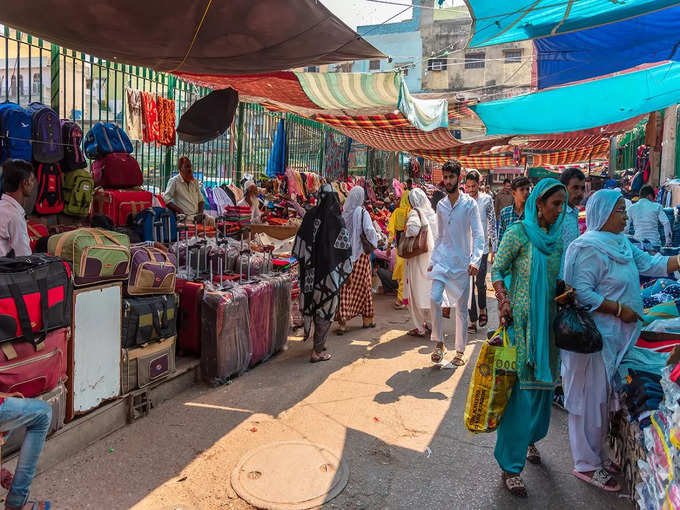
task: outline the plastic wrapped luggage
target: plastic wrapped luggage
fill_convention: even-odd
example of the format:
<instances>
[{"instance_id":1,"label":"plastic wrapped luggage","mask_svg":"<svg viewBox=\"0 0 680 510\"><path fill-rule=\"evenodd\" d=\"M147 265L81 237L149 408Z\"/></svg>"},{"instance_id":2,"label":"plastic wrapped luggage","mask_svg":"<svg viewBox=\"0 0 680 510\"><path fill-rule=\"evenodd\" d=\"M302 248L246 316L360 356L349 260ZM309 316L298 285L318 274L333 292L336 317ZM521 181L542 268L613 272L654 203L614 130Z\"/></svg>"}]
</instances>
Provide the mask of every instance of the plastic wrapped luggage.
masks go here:
<instances>
[{"instance_id":1,"label":"plastic wrapped luggage","mask_svg":"<svg viewBox=\"0 0 680 510\"><path fill-rule=\"evenodd\" d=\"M179 310L177 324L177 343L179 351L184 354L189 353L199 354L201 351L201 305L204 288L204 284L176 278L176 291L179 295Z\"/></svg>"},{"instance_id":2,"label":"plastic wrapped luggage","mask_svg":"<svg viewBox=\"0 0 680 510\"><path fill-rule=\"evenodd\" d=\"M250 323L250 336L252 355L250 366L253 366L263 361L269 357L272 351L272 324L271 317L273 309L273 302L274 296L273 289L273 285L271 281L259 281L261 282L252 283L242 286L248 296L249 315Z\"/></svg>"},{"instance_id":3,"label":"plastic wrapped luggage","mask_svg":"<svg viewBox=\"0 0 680 510\"><path fill-rule=\"evenodd\" d=\"M272 332L272 345L271 354L275 354L283 349L287 342L291 321L291 289L292 285L288 275L273 275L275 276L264 277L273 283L273 313L271 314Z\"/></svg>"},{"instance_id":4,"label":"plastic wrapped luggage","mask_svg":"<svg viewBox=\"0 0 680 510\"><path fill-rule=\"evenodd\" d=\"M149 342L176 336L176 325L178 298L175 294L153 296L124 298L122 305L122 348L129 348L135 347Z\"/></svg>"},{"instance_id":5,"label":"plastic wrapped luggage","mask_svg":"<svg viewBox=\"0 0 680 510\"><path fill-rule=\"evenodd\" d=\"M202 311L203 316L201 342L201 371L204 381L214 384L222 384L231 377L243 373L248 367L251 361L252 353L251 346L248 296L242 287L236 286L228 291L208 291L204 292Z\"/></svg>"},{"instance_id":6,"label":"plastic wrapped luggage","mask_svg":"<svg viewBox=\"0 0 680 510\"><path fill-rule=\"evenodd\" d=\"M241 254L236 261L234 271L239 272L244 276L250 277L259 275L263 273L265 269L265 258L263 254L257 253L250 253L246 252Z\"/></svg>"},{"instance_id":7,"label":"plastic wrapped luggage","mask_svg":"<svg viewBox=\"0 0 680 510\"><path fill-rule=\"evenodd\" d=\"M136 389L141 388L162 379L175 371L175 336L156 343L150 343L139 347L128 349L122 349L121 370L121 393L125 394Z\"/></svg>"}]
</instances>

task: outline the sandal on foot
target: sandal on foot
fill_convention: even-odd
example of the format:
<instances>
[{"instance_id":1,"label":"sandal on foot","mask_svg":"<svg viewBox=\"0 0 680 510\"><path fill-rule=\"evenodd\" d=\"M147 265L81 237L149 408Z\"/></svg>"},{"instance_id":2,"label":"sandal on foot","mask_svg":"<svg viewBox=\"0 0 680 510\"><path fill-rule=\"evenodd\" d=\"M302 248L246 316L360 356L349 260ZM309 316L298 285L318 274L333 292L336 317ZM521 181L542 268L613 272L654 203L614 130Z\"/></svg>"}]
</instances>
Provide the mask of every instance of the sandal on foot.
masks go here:
<instances>
[{"instance_id":1,"label":"sandal on foot","mask_svg":"<svg viewBox=\"0 0 680 510\"><path fill-rule=\"evenodd\" d=\"M416 337L425 337L427 333L425 332L421 332L416 328L413 329L407 332L408 337L409 336Z\"/></svg>"},{"instance_id":2,"label":"sandal on foot","mask_svg":"<svg viewBox=\"0 0 680 510\"><path fill-rule=\"evenodd\" d=\"M10 490L13 480L13 475L11 472L4 468L3 467L0 471L0 486L1 486L7 490Z\"/></svg>"},{"instance_id":3,"label":"sandal on foot","mask_svg":"<svg viewBox=\"0 0 680 510\"><path fill-rule=\"evenodd\" d=\"M585 482L608 492L617 492L621 490L621 488L610 473L605 468L601 468L593 472L592 476L589 476L588 474L576 471L573 472L574 476Z\"/></svg>"},{"instance_id":4,"label":"sandal on foot","mask_svg":"<svg viewBox=\"0 0 680 510\"><path fill-rule=\"evenodd\" d=\"M311 357L310 358L310 362L312 363L316 363L330 360L333 356L329 353L325 352L321 354L320 354L315 357L313 353Z\"/></svg>"},{"instance_id":5,"label":"sandal on foot","mask_svg":"<svg viewBox=\"0 0 680 510\"><path fill-rule=\"evenodd\" d=\"M344 328L338 328L336 331L336 335L341 336L348 332L348 329Z\"/></svg>"},{"instance_id":6,"label":"sandal on foot","mask_svg":"<svg viewBox=\"0 0 680 510\"><path fill-rule=\"evenodd\" d=\"M454 370L459 367L465 365L466 361L463 358L464 353L457 352L456 356L449 362L444 365L441 365L441 369Z\"/></svg>"},{"instance_id":7,"label":"sandal on foot","mask_svg":"<svg viewBox=\"0 0 680 510\"><path fill-rule=\"evenodd\" d=\"M483 313L479 315L479 327L483 328L484 327L488 324L488 315Z\"/></svg>"},{"instance_id":8,"label":"sandal on foot","mask_svg":"<svg viewBox=\"0 0 680 510\"><path fill-rule=\"evenodd\" d=\"M607 470L610 474L618 474L622 472L622 470L620 466L616 463L610 459L609 459L603 462L603 468Z\"/></svg>"},{"instance_id":9,"label":"sandal on foot","mask_svg":"<svg viewBox=\"0 0 680 510\"><path fill-rule=\"evenodd\" d=\"M377 327L375 323L369 323L371 324L366 324L362 325L363 330L364 329L373 328Z\"/></svg>"},{"instance_id":10,"label":"sandal on foot","mask_svg":"<svg viewBox=\"0 0 680 510\"><path fill-rule=\"evenodd\" d=\"M431 361L436 364L441 364L444 358L444 349L439 347L436 347L432 353L431 356Z\"/></svg>"},{"instance_id":11,"label":"sandal on foot","mask_svg":"<svg viewBox=\"0 0 680 510\"><path fill-rule=\"evenodd\" d=\"M477 326L475 325L469 325L467 329L468 333L477 333Z\"/></svg>"},{"instance_id":12,"label":"sandal on foot","mask_svg":"<svg viewBox=\"0 0 680 510\"><path fill-rule=\"evenodd\" d=\"M517 497L526 498L528 495L525 484L519 474L515 474L507 473L503 472L503 478L504 484L506 488L512 495Z\"/></svg>"},{"instance_id":13,"label":"sandal on foot","mask_svg":"<svg viewBox=\"0 0 680 510\"><path fill-rule=\"evenodd\" d=\"M403 310L407 308L403 303L401 304L394 303L393 306L394 309L397 310Z\"/></svg>"},{"instance_id":14,"label":"sandal on foot","mask_svg":"<svg viewBox=\"0 0 680 510\"><path fill-rule=\"evenodd\" d=\"M540 453L536 447L536 446L532 444L533 445L529 445L527 452L527 461L535 465L540 465L541 463L541 458Z\"/></svg>"}]
</instances>

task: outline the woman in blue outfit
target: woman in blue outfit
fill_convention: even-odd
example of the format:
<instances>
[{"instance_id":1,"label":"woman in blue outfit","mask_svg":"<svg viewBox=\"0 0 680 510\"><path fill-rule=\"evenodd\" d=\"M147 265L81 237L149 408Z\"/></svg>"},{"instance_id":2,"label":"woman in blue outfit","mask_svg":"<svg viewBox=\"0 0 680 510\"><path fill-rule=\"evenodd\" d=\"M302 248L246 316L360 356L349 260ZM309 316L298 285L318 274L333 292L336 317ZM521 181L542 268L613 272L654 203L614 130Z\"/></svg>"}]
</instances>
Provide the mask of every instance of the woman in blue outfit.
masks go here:
<instances>
[{"instance_id":1,"label":"woman in blue outfit","mask_svg":"<svg viewBox=\"0 0 680 510\"><path fill-rule=\"evenodd\" d=\"M552 336L552 321L556 310L554 299L562 252L562 225L567 195L565 186L553 178L540 180L525 203L525 219L510 226L503 237L496 256L491 275L498 302L502 324L510 325L517 353L517 366L518 378L498 428L495 456L502 470L504 484L512 494L521 497L527 497L526 487L520 476L527 459L537 464L542 460L534 444L546 435L549 427L553 391L559 378L559 355ZM510 289L506 288L503 278L511 274Z\"/></svg>"}]
</instances>

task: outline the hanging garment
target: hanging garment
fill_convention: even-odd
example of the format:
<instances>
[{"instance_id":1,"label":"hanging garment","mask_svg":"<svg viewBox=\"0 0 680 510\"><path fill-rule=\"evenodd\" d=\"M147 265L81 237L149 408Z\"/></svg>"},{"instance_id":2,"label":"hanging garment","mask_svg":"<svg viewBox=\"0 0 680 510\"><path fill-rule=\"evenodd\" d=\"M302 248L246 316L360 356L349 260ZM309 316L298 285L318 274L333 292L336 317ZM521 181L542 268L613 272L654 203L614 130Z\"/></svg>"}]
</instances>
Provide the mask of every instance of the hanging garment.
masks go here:
<instances>
[{"instance_id":1,"label":"hanging garment","mask_svg":"<svg viewBox=\"0 0 680 510\"><path fill-rule=\"evenodd\" d=\"M158 96L157 101L158 124L159 130L158 143L167 146L174 146L176 143L176 136L175 127L176 123L175 108L175 101Z\"/></svg>"},{"instance_id":2,"label":"hanging garment","mask_svg":"<svg viewBox=\"0 0 680 510\"><path fill-rule=\"evenodd\" d=\"M143 101L143 141L147 143L152 143L158 141L159 137L158 114L155 94L145 92L141 92Z\"/></svg>"},{"instance_id":3,"label":"hanging garment","mask_svg":"<svg viewBox=\"0 0 680 510\"><path fill-rule=\"evenodd\" d=\"M143 141L143 113L142 96L140 91L129 88L126 88L126 101L125 106L126 128L129 139Z\"/></svg>"}]
</instances>

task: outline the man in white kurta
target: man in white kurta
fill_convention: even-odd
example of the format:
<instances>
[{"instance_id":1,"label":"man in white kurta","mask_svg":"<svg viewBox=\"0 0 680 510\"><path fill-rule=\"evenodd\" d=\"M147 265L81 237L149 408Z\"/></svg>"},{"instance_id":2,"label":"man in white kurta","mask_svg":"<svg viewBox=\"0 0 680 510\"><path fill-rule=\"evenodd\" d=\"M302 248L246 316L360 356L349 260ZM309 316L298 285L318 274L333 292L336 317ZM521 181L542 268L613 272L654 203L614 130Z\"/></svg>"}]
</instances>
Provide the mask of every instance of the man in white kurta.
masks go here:
<instances>
[{"instance_id":1,"label":"man in white kurta","mask_svg":"<svg viewBox=\"0 0 680 510\"><path fill-rule=\"evenodd\" d=\"M434 362L437 349L443 349L443 327L442 306L445 290L450 304L455 307L456 319L456 355L451 362L453 366L459 366L464 364L463 356L466 343L468 314L467 310L470 288L470 276L477 275L484 247L484 235L478 208L474 199L458 190L461 170L460 164L454 160L444 164L442 168L443 179L447 194L437 205L437 215L438 233L430 263L429 277L432 281L431 304L430 308L432 316L432 341L438 343L432 358Z\"/></svg>"}]
</instances>

